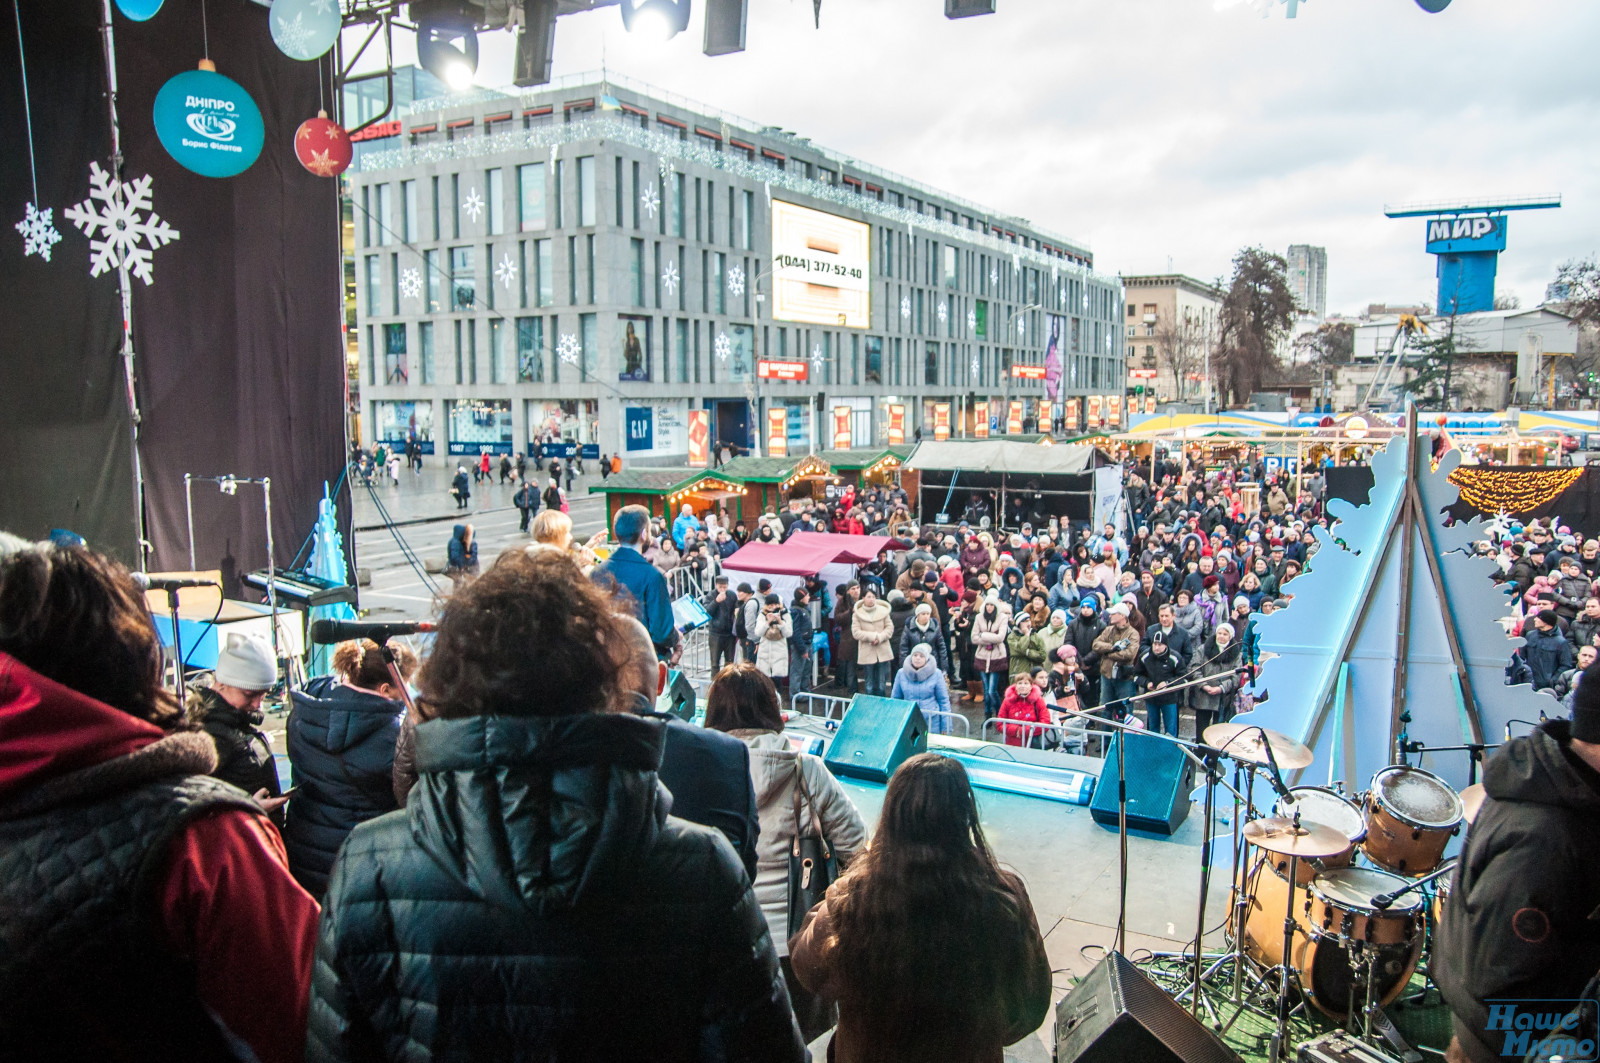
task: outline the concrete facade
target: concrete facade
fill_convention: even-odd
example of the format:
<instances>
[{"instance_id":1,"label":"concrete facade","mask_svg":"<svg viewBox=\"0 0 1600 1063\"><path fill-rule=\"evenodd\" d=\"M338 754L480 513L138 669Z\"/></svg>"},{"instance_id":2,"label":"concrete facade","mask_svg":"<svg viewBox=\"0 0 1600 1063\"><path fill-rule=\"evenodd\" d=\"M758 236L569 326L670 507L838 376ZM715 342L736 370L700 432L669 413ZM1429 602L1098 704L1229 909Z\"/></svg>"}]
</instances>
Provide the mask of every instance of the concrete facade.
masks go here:
<instances>
[{"instance_id":1,"label":"concrete facade","mask_svg":"<svg viewBox=\"0 0 1600 1063\"><path fill-rule=\"evenodd\" d=\"M1220 330L1219 321L1224 291L1184 274L1123 276L1125 306L1123 324L1129 390L1143 385L1147 393L1153 387L1159 402L1204 402L1209 384L1206 378L1207 353L1215 350ZM1146 375L1154 369L1155 377Z\"/></svg>"},{"instance_id":2,"label":"concrete facade","mask_svg":"<svg viewBox=\"0 0 1600 1063\"><path fill-rule=\"evenodd\" d=\"M1289 246L1286 257L1288 265L1288 280L1297 304L1303 313L1315 319L1319 323L1327 317L1327 255L1324 247L1301 244Z\"/></svg>"},{"instance_id":3,"label":"concrete facade","mask_svg":"<svg viewBox=\"0 0 1600 1063\"><path fill-rule=\"evenodd\" d=\"M1011 364L1043 366L1052 337L1060 360L1060 398L1121 389L1120 280L1096 273L1085 245L812 144L805 138L742 120L623 79L573 78L514 98L496 93L415 102L383 152L370 142L351 179L362 441L401 442L414 425L440 455L519 451L547 433L638 464L675 464L686 456L688 411L709 410L711 438L766 453L767 410L786 410L788 449L834 446L835 409L845 407L854 445L887 442L890 409L903 408L905 439L933 432L934 402L948 403L958 433L975 401L991 400L991 426L1004 432L1003 398L1022 399L1031 418L1046 393L1043 380L1013 378ZM817 260L855 277L796 280L792 246L774 269L774 219L786 204L820 212L798 238ZM798 380L758 379L758 361L787 362Z\"/></svg>"}]
</instances>

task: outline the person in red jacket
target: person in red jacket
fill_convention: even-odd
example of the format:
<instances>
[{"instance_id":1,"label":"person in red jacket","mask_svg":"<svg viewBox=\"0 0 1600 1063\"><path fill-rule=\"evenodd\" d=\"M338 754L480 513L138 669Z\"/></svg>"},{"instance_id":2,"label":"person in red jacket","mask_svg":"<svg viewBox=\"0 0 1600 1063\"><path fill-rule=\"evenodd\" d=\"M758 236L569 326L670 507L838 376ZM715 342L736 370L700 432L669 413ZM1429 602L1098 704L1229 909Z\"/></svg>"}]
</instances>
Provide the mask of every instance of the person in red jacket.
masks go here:
<instances>
[{"instance_id":1,"label":"person in red jacket","mask_svg":"<svg viewBox=\"0 0 1600 1063\"><path fill-rule=\"evenodd\" d=\"M82 547L26 549L0 560L0 1045L17 1058L157 1060L257 1059L263 1063L295 1063L303 1058L310 973L320 909L290 875L279 833L246 792L207 775L217 766L216 749L208 735L187 722L177 701L163 690L160 646L142 593L122 566Z\"/></svg>"},{"instance_id":2,"label":"person in red jacket","mask_svg":"<svg viewBox=\"0 0 1600 1063\"><path fill-rule=\"evenodd\" d=\"M1007 689L999 713L1000 718L1025 723L1049 724L1053 722L1048 709L1039 691L1027 673L1022 673L1017 677L1017 681ZM1006 745L1042 747L1043 730L1037 727L1027 727L1016 724L1000 724Z\"/></svg>"}]
</instances>

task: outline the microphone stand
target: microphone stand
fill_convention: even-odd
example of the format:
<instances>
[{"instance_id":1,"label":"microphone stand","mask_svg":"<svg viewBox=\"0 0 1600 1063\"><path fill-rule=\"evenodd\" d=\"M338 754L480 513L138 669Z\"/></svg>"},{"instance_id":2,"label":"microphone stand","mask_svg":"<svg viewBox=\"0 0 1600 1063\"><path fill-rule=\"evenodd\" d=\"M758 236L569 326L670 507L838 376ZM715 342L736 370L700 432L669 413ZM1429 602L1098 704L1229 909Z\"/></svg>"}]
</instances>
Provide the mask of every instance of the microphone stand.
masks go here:
<instances>
[{"instance_id":1,"label":"microphone stand","mask_svg":"<svg viewBox=\"0 0 1600 1063\"><path fill-rule=\"evenodd\" d=\"M179 588L169 586L166 591L170 621L174 659L174 693L181 707L186 698L184 661L179 616Z\"/></svg>"}]
</instances>

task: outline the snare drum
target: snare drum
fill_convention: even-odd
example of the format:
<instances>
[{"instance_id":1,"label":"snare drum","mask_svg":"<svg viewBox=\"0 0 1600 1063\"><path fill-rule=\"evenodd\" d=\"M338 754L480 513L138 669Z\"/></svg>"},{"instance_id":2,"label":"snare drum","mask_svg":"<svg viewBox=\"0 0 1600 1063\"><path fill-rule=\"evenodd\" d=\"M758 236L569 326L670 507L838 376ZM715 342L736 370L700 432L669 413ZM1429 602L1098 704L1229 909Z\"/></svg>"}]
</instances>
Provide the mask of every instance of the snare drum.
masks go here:
<instances>
[{"instance_id":1,"label":"snare drum","mask_svg":"<svg viewBox=\"0 0 1600 1063\"><path fill-rule=\"evenodd\" d=\"M1291 818L1298 812L1302 821L1314 823L1333 828L1346 836L1350 844L1344 852L1318 860L1302 859L1298 862L1297 883L1303 886L1311 881L1319 871L1349 866L1357 848L1366 836L1366 825L1359 805L1332 789L1312 786L1291 788L1295 801L1291 804L1281 797L1274 807L1274 815ZM1278 854L1264 853L1281 877L1287 874L1288 858Z\"/></svg>"},{"instance_id":2,"label":"snare drum","mask_svg":"<svg viewBox=\"0 0 1600 1063\"><path fill-rule=\"evenodd\" d=\"M1297 965L1313 1005L1332 1018L1341 1019L1364 1006L1366 957L1372 957L1373 1001L1386 1007L1403 991L1418 963L1424 941L1422 916L1424 901L1417 893L1398 897L1388 909L1376 909L1371 898L1406 886L1405 878L1365 868L1343 868L1318 874L1307 890L1308 943ZM1357 970L1351 968L1351 949L1357 952Z\"/></svg>"},{"instance_id":3,"label":"snare drum","mask_svg":"<svg viewBox=\"0 0 1600 1063\"><path fill-rule=\"evenodd\" d=\"M1440 778L1420 768L1399 765L1382 769L1373 778L1366 805L1367 835L1362 845L1363 852L1375 865L1389 871L1412 876L1424 875L1438 866L1450 838L1463 818L1463 805L1455 791Z\"/></svg>"}]
</instances>

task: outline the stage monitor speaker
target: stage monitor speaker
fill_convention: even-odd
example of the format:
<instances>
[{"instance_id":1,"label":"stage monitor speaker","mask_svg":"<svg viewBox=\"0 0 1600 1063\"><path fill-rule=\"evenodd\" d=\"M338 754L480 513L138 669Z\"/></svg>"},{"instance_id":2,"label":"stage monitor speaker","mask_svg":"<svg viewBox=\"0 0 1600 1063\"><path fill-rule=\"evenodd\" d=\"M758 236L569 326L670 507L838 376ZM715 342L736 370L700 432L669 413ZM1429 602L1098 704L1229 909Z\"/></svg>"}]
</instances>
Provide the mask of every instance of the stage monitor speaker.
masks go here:
<instances>
[{"instance_id":1,"label":"stage monitor speaker","mask_svg":"<svg viewBox=\"0 0 1600 1063\"><path fill-rule=\"evenodd\" d=\"M944 9L946 19L955 19L996 13L996 0L945 0Z\"/></svg>"},{"instance_id":2,"label":"stage monitor speaker","mask_svg":"<svg viewBox=\"0 0 1600 1063\"><path fill-rule=\"evenodd\" d=\"M517 35L514 59L514 84L525 87L546 84L551 80L554 39L559 0L522 0L522 31Z\"/></svg>"},{"instance_id":3,"label":"stage monitor speaker","mask_svg":"<svg viewBox=\"0 0 1600 1063\"><path fill-rule=\"evenodd\" d=\"M835 774L886 783L898 766L908 758L927 749L927 723L915 702L858 694L853 699L829 748L825 763Z\"/></svg>"},{"instance_id":4,"label":"stage monitor speaker","mask_svg":"<svg viewBox=\"0 0 1600 1063\"><path fill-rule=\"evenodd\" d=\"M1112 951L1057 1004L1055 1024L1055 1063L1242 1063L1238 1055L1120 953Z\"/></svg>"},{"instance_id":5,"label":"stage monitor speaker","mask_svg":"<svg viewBox=\"0 0 1600 1063\"><path fill-rule=\"evenodd\" d=\"M707 57L744 51L746 42L747 0L705 0L704 8L705 14L703 52Z\"/></svg>"},{"instance_id":6,"label":"stage monitor speaker","mask_svg":"<svg viewBox=\"0 0 1600 1063\"><path fill-rule=\"evenodd\" d=\"M657 698L656 711L668 713L687 722L692 722L696 713L697 697L693 686L682 672L674 669L669 671L665 688Z\"/></svg>"},{"instance_id":7,"label":"stage monitor speaker","mask_svg":"<svg viewBox=\"0 0 1600 1063\"><path fill-rule=\"evenodd\" d=\"M1124 731L1113 739L1102 762L1101 773L1091 803L1091 814L1095 821L1114 829L1118 826L1117 744L1126 738L1125 771L1127 787L1127 821L1129 829L1167 835L1173 834L1187 817L1190 806L1189 794L1193 784L1193 768L1180 747L1157 737Z\"/></svg>"}]
</instances>

